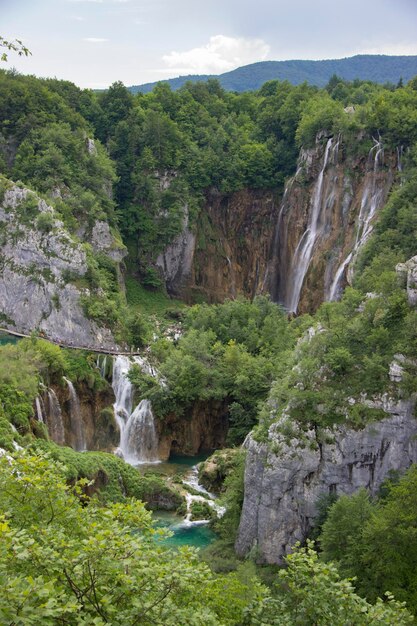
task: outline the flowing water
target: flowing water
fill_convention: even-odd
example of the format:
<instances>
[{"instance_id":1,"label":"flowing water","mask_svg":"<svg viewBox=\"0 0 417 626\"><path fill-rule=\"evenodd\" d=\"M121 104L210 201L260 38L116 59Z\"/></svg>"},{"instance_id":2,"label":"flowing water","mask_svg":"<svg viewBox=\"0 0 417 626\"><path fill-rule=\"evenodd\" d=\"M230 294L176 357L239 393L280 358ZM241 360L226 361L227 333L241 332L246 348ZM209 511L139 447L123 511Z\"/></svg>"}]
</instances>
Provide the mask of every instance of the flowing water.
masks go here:
<instances>
[{"instance_id":1,"label":"flowing water","mask_svg":"<svg viewBox=\"0 0 417 626\"><path fill-rule=\"evenodd\" d=\"M60 403L53 389L49 388L47 392L48 400L48 411L46 414L46 421L50 437L56 444L63 445L65 442L65 434Z\"/></svg>"},{"instance_id":2,"label":"flowing water","mask_svg":"<svg viewBox=\"0 0 417 626\"><path fill-rule=\"evenodd\" d=\"M288 279L288 294L286 299L285 306L289 312L297 312L301 292L305 277L309 267L314 247L317 240L320 236L325 225L325 220L321 219L321 215L323 207L323 186L324 174L327 167L330 154L332 159L337 158L338 141L331 152L333 140L331 136L327 142L324 155L322 168L317 179L314 189L308 223L307 227L299 241L294 254L292 261Z\"/></svg>"},{"instance_id":3,"label":"flowing water","mask_svg":"<svg viewBox=\"0 0 417 626\"><path fill-rule=\"evenodd\" d=\"M337 270L331 285L327 299L331 301L339 299L342 293L343 279L348 268L352 266L357 257L359 251L368 239L373 229L373 219L377 211L381 207L384 197L384 189L379 185L377 176L380 166L383 161L383 149L382 144L374 139L375 143L371 149L368 156L368 170L365 180L362 194L355 241L352 250L343 261Z\"/></svg>"},{"instance_id":4,"label":"flowing water","mask_svg":"<svg viewBox=\"0 0 417 626\"><path fill-rule=\"evenodd\" d=\"M35 400L35 403L37 420L42 423L45 423L44 414L45 412L42 406L42 400L38 395Z\"/></svg>"},{"instance_id":5,"label":"flowing water","mask_svg":"<svg viewBox=\"0 0 417 626\"><path fill-rule=\"evenodd\" d=\"M68 386L70 401L70 414L71 432L73 436L73 448L77 451L84 451L87 449L84 430L84 427L82 419L80 403L79 399L73 384L69 379L63 377Z\"/></svg>"},{"instance_id":6,"label":"flowing water","mask_svg":"<svg viewBox=\"0 0 417 626\"><path fill-rule=\"evenodd\" d=\"M120 440L118 452L129 464L135 465L145 463L158 463L158 443L150 400L144 399L133 409L133 387L128 377L128 373L133 363L139 365L141 369L150 375L157 376L155 371L142 357L134 357L132 362L127 356L119 356L114 360L112 385L115 394L114 413L120 432Z\"/></svg>"},{"instance_id":7,"label":"flowing water","mask_svg":"<svg viewBox=\"0 0 417 626\"><path fill-rule=\"evenodd\" d=\"M186 545L202 548L206 547L218 537L209 525L209 520L191 521L191 504L195 501L207 502L216 512L220 518L224 513L226 508L220 506L215 500L216 496L207 491L198 481L198 463L206 459L207 454L194 457L172 456L168 462L163 462L157 466L158 473L162 473L167 476L181 475L183 484L190 487L201 495L186 493L187 513L185 519L173 513L160 511L153 514L157 527L169 529L173 534L171 538L163 539L163 544L174 548ZM147 466L142 466L145 471Z\"/></svg>"}]
</instances>

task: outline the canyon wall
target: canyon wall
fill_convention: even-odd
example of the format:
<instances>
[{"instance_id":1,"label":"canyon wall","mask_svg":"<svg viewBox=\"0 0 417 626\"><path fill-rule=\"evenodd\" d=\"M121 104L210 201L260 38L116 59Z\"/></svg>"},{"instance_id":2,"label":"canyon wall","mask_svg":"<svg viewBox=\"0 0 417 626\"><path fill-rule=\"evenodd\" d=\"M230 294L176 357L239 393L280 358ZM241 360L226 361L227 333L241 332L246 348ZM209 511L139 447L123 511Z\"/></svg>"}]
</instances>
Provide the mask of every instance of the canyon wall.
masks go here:
<instances>
[{"instance_id":1,"label":"canyon wall","mask_svg":"<svg viewBox=\"0 0 417 626\"><path fill-rule=\"evenodd\" d=\"M110 330L87 318L82 305L82 296L89 296L89 288L83 285L88 269L87 250L79 238L68 232L58 214L44 200L28 189L8 181L0 203L0 321L2 327L26 334L37 331L54 341L81 347L91 348L118 349ZM113 261L120 262L125 254L124 248L115 241L106 222L96 222L88 242L93 249L109 256Z\"/></svg>"},{"instance_id":2,"label":"canyon wall","mask_svg":"<svg viewBox=\"0 0 417 626\"><path fill-rule=\"evenodd\" d=\"M271 252L275 224L278 213L279 200L273 192L245 190L229 194L222 194L213 190L207 196L205 205L198 216L197 223L191 227L185 222L184 230L158 259L157 263L161 270L168 292L173 295L181 297L190 302L203 300L211 303L218 302L241 295L251 298L257 293L264 291L264 279Z\"/></svg>"},{"instance_id":3,"label":"canyon wall","mask_svg":"<svg viewBox=\"0 0 417 626\"><path fill-rule=\"evenodd\" d=\"M183 231L158 259L157 263L168 292L190 302L197 301L218 302L241 295L251 298L258 293L270 293L273 300L280 303L291 313L313 312L322 301L339 299L345 285L352 277L352 266L362 245L367 241L378 213L384 204L401 167L400 151L386 151L381 140L358 139L354 145L344 143L343 138L330 136L323 132L318 134L314 148L301 149L295 176L288 181L282 199L271 191L244 190L229 194L209 193L196 223L191 226L185 219Z\"/></svg>"},{"instance_id":4,"label":"canyon wall","mask_svg":"<svg viewBox=\"0 0 417 626\"><path fill-rule=\"evenodd\" d=\"M239 529L235 546L238 555L243 556L253 550L261 563L281 563L297 541L304 541L312 527L317 512L316 507L321 496L331 494L340 495L353 493L363 486L374 496L391 471L405 471L413 463L417 462L417 421L414 415L415 398L407 401L396 401L386 396L379 400L378 405L388 414L387 418L375 423L370 423L362 430L354 430L341 426L318 435L314 428L289 441L279 432L279 423L270 427L268 443L258 443L250 434L245 443L247 454L245 473L245 495Z\"/></svg>"}]
</instances>

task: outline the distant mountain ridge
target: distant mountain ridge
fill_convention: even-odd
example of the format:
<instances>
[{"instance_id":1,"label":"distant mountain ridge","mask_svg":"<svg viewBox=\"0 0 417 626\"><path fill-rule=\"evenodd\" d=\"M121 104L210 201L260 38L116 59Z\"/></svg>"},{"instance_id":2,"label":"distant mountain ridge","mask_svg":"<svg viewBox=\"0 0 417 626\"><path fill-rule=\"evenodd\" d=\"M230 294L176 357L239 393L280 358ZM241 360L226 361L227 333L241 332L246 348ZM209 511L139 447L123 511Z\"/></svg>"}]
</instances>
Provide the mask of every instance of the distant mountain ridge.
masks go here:
<instances>
[{"instance_id":1,"label":"distant mountain ridge","mask_svg":"<svg viewBox=\"0 0 417 626\"><path fill-rule=\"evenodd\" d=\"M369 80L379 83L391 82L396 84L401 78L406 82L417 75L417 56L361 55L339 59L329 59L316 61L308 60L266 61L250 64L219 75L191 75L128 87L132 93L149 93L158 82L168 83L174 91L178 89L188 81L198 82L205 81L210 78L217 78L225 90L240 92L259 89L266 81L275 79L286 80L295 85L306 81L310 84L320 87L325 86L332 75L336 74L343 79L350 80L358 79Z\"/></svg>"}]
</instances>

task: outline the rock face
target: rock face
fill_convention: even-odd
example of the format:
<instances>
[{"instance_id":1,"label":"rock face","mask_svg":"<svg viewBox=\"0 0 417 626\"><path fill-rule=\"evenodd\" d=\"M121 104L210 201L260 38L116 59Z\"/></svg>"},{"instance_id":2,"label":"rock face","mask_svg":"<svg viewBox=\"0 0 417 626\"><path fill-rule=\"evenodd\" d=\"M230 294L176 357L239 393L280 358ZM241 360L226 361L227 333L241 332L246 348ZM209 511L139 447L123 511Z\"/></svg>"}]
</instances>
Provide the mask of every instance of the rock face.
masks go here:
<instances>
[{"instance_id":1,"label":"rock face","mask_svg":"<svg viewBox=\"0 0 417 626\"><path fill-rule=\"evenodd\" d=\"M86 318L80 302L80 297L89 291L78 286L87 272L87 260L85 247L70 235L51 207L29 190L10 183L0 205L0 257L1 261L0 276L0 315L1 325L11 330L29 334L35 330L42 332L49 339L66 344L83 347L113 349L117 347L110 331L99 327L92 321Z\"/></svg>"},{"instance_id":2,"label":"rock face","mask_svg":"<svg viewBox=\"0 0 417 626\"><path fill-rule=\"evenodd\" d=\"M191 231L186 218L183 231L157 260L157 264L162 271L168 292L181 297L188 301L197 301L202 299L209 302L218 302L241 295L252 297L257 293L264 291L263 281L270 256L277 213L277 203L272 192L245 190L226 195L213 191L208 195L206 203Z\"/></svg>"},{"instance_id":3,"label":"rock face","mask_svg":"<svg viewBox=\"0 0 417 626\"><path fill-rule=\"evenodd\" d=\"M85 444L86 450L97 450L110 452L119 444L119 432L114 417L112 405L114 401L114 395L110 385L99 391L92 391L86 384L82 383L76 385L75 389L78 399L79 416ZM76 433L74 427L73 405L71 399L68 386L64 384L60 386L56 385L50 390L46 390L42 398L42 407L48 427L50 437L58 443L72 447L76 450ZM56 410L57 412L56 402L61 415L63 430L61 442L53 435L59 430L54 423L57 419Z\"/></svg>"},{"instance_id":4,"label":"rock face","mask_svg":"<svg viewBox=\"0 0 417 626\"><path fill-rule=\"evenodd\" d=\"M407 292L408 301L410 306L417 307L417 256L414 256L405 263L398 264L396 268L397 274L402 277L406 286Z\"/></svg>"},{"instance_id":5,"label":"rock face","mask_svg":"<svg viewBox=\"0 0 417 626\"><path fill-rule=\"evenodd\" d=\"M301 437L288 441L279 433L276 424L270 428L268 444L256 442L250 435L245 443L248 452L245 473L245 495L240 524L235 547L238 555L242 556L254 549L260 561L266 563L280 563L296 542L305 540L316 514L316 502L322 494L351 494L364 486L374 495L391 470L405 471L413 462L417 462L417 420L414 416L415 400L395 402L384 396L374 405L384 409L389 416L381 421L369 424L362 430L351 430L341 426L327 432L319 438L314 430L303 433L301 446Z\"/></svg>"},{"instance_id":6,"label":"rock face","mask_svg":"<svg viewBox=\"0 0 417 626\"><path fill-rule=\"evenodd\" d=\"M189 222L188 207L184 208L183 228L182 232L178 235L175 238L157 258L156 265L158 267L165 282L166 288L168 293L174 295L181 295L189 280L190 280L194 255L196 238L194 233L189 229Z\"/></svg>"},{"instance_id":7,"label":"rock face","mask_svg":"<svg viewBox=\"0 0 417 626\"><path fill-rule=\"evenodd\" d=\"M371 233L376 216L384 204L400 164L398 154L385 151L381 141L375 141L367 156L353 156L347 152L351 146L345 146L340 138L320 133L317 137L315 148L301 151L296 174L287 184L275 227L275 236L272 255L268 268L267 286L274 300L281 303L291 312L313 312L322 301L339 299L344 287L351 277L351 268L359 250Z\"/></svg>"},{"instance_id":8,"label":"rock face","mask_svg":"<svg viewBox=\"0 0 417 626\"><path fill-rule=\"evenodd\" d=\"M157 421L159 448L158 452L160 460L167 460L171 453L193 456L202 451L207 451L224 447L228 428L227 409L224 403L214 401L206 403L196 403L188 415L178 417L174 414L167 415L163 421Z\"/></svg>"}]
</instances>

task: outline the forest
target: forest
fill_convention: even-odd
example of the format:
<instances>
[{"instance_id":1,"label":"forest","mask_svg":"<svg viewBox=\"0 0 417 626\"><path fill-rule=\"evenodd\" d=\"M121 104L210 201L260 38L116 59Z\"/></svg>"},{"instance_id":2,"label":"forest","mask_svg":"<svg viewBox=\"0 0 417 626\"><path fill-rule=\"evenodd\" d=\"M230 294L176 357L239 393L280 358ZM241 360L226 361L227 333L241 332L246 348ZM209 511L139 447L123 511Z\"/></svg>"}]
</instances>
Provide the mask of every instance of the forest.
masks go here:
<instances>
[{"instance_id":1,"label":"forest","mask_svg":"<svg viewBox=\"0 0 417 626\"><path fill-rule=\"evenodd\" d=\"M196 406L222 406L227 416L227 461L220 469L220 500L228 509L222 519L212 521L218 539L203 552L189 547L173 550L163 545L166 532L155 526L150 510L162 496L181 508L181 496L157 474L141 473L109 452L79 452L56 444L36 417L36 400L44 388L64 386L67 378L93 395L109 389L109 372L100 373L94 353L55 346L34 331L30 338L0 346L0 623L13 625L211 625L401 625L417 623L416 466L403 474L391 473L373 497L364 489L350 495L322 495L308 539L285 557L284 567L263 564L255 551L242 560L233 553L243 500L244 449L240 448L250 432L255 442L268 446L272 426L288 441L312 430L324 440L339 425L357 431L386 417L383 407L367 400L384 395L411 402L417 393L417 312L408 295L410 286L398 267L417 254L417 77L398 86L332 77L325 88L274 80L251 92L228 92L214 79L187 83L175 92L162 82L147 94L132 94L120 81L101 93L81 89L69 82L0 71L0 201L5 198L13 182L32 191L18 208L21 228L35 229L45 238L64 229L86 255L85 275L64 275L65 282L83 290L81 301L84 316L112 332L120 345L138 347L158 373L158 379L135 364L128 372L136 403L147 398L162 429L172 414L186 423ZM241 190L271 190L278 199L296 170L299 150L313 148L322 131L341 138L343 150L364 159L378 136L388 151L401 146L403 161L392 191L355 263L353 275L339 302L323 302L315 312L291 316L265 292L249 299L239 295L222 303L185 302L169 297L155 258L182 232L185 216L192 231L212 189L226 196ZM121 264L93 247L88 241L97 221L106 221L116 245L127 253ZM389 367L400 354L401 381L392 381ZM39 198L52 207L53 213L37 211ZM7 225L1 221L0 238L5 251ZM101 412L102 421L113 419L111 406ZM173 340L168 331L173 325L181 330Z\"/></svg>"}]
</instances>

